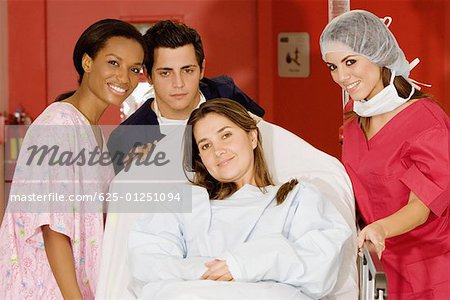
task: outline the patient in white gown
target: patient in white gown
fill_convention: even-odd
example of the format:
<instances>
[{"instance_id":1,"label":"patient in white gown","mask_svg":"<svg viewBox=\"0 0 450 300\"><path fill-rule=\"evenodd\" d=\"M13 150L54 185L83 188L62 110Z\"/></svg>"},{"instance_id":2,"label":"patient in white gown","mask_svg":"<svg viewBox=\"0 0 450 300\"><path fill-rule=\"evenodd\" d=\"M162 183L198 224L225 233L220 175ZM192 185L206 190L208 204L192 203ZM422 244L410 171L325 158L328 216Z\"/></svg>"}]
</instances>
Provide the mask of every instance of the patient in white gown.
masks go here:
<instances>
[{"instance_id":1,"label":"patient in white gown","mask_svg":"<svg viewBox=\"0 0 450 300\"><path fill-rule=\"evenodd\" d=\"M311 184L293 179L280 186L274 186L265 161L259 132L254 119L238 103L224 99L206 101L191 114L188 125L192 125L192 132L186 131L184 142L184 167L186 172L194 172L192 191L192 213L173 212L148 214L137 221L129 237L129 261L133 280L129 286L139 299L319 299L331 291L337 279L344 243L351 235L351 230L332 204L323 199L319 191Z\"/></svg>"}]
</instances>

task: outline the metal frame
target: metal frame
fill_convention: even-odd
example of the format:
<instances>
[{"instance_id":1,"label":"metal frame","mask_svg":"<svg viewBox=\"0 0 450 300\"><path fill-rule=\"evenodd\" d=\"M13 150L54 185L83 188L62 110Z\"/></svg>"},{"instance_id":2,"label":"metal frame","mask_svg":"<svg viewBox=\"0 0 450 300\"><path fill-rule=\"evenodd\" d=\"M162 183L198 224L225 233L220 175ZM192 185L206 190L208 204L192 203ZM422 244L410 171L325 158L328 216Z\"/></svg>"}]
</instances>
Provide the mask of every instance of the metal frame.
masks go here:
<instances>
[{"instance_id":1,"label":"metal frame","mask_svg":"<svg viewBox=\"0 0 450 300\"><path fill-rule=\"evenodd\" d=\"M359 258L359 291L360 289L359 298L361 300L378 300L387 299L387 282L385 274L376 250L374 245L370 241L366 241L364 247L363 256Z\"/></svg>"}]
</instances>

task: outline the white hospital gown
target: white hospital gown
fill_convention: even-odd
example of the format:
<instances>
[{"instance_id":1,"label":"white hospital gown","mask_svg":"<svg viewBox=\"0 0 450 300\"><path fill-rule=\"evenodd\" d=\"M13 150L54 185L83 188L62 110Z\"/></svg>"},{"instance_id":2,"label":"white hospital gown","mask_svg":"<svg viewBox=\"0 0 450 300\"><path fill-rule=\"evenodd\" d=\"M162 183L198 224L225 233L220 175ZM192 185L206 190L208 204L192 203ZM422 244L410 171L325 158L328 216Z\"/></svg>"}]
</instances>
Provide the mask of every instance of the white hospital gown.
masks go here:
<instances>
[{"instance_id":1,"label":"white hospital gown","mask_svg":"<svg viewBox=\"0 0 450 300\"><path fill-rule=\"evenodd\" d=\"M206 190L195 185L192 189L192 213L175 213L171 212L147 215L138 220L130 234L129 243L129 260L133 280L130 286L140 299L319 299L332 290L337 278L343 244L351 236L351 231L347 224L331 203L324 200L314 186L300 182L289 194L283 204L277 206L275 196L279 187L266 187L266 194L256 187L247 184L225 200L210 200ZM198 280L207 269L204 264L216 258L225 259L235 282L222 282Z\"/></svg>"}]
</instances>

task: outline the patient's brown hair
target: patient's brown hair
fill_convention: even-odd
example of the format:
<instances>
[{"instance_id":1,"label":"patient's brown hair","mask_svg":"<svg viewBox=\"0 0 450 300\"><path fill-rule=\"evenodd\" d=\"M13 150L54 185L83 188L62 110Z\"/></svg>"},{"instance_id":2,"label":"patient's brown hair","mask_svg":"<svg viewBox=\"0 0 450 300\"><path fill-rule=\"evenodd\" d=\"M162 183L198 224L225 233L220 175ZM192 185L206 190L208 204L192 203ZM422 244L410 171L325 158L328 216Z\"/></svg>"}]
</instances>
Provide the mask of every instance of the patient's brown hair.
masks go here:
<instances>
[{"instance_id":1,"label":"patient's brown hair","mask_svg":"<svg viewBox=\"0 0 450 300\"><path fill-rule=\"evenodd\" d=\"M194 178L189 180L194 184L206 188L211 199L224 199L237 191L237 187L235 183L231 182L220 182L210 175L200 158L198 146L195 142L194 132L194 128L199 120L203 119L206 115L213 113L218 114L227 118L243 130L248 133L253 130L257 130L257 147L253 150L254 158L254 174L256 185L262 189L269 185L274 185L272 178L268 170L262 147L261 135L256 122L249 114L245 108L237 102L223 98L217 98L205 102L192 112L187 124L192 126L190 130L186 130L184 137L184 148L183 165L185 173L190 172L194 172ZM286 198L288 194L298 182L295 178L281 186L276 195L277 205L281 204Z\"/></svg>"}]
</instances>

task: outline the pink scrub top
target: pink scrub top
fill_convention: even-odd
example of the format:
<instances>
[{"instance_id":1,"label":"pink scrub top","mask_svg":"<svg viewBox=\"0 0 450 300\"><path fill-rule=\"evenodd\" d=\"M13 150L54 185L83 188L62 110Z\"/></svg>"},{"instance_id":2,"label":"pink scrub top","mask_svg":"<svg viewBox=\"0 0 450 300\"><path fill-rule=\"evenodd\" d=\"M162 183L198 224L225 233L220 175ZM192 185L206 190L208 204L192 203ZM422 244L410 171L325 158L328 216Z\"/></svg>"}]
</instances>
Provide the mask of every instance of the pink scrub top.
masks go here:
<instances>
[{"instance_id":1,"label":"pink scrub top","mask_svg":"<svg viewBox=\"0 0 450 300\"><path fill-rule=\"evenodd\" d=\"M446 299L450 294L450 226L449 222L450 184L450 140L449 135L450 119L438 105L429 99L420 99L410 105L396 115L374 136L368 142L356 119L344 127L343 162L352 182L359 212L366 225L394 213L407 204L411 190L431 210L428 220L422 225L407 233L386 240L386 247L381 259L388 281L388 299Z\"/></svg>"}]
</instances>

